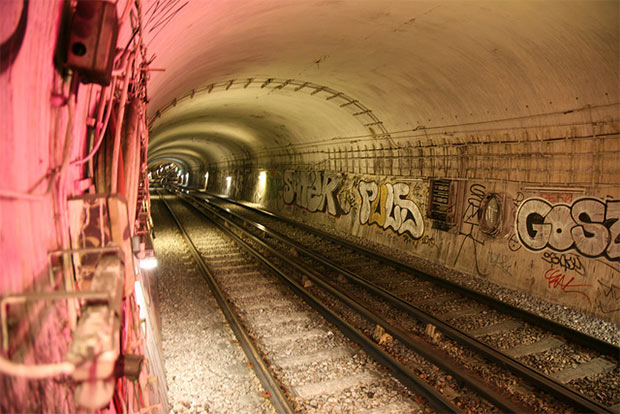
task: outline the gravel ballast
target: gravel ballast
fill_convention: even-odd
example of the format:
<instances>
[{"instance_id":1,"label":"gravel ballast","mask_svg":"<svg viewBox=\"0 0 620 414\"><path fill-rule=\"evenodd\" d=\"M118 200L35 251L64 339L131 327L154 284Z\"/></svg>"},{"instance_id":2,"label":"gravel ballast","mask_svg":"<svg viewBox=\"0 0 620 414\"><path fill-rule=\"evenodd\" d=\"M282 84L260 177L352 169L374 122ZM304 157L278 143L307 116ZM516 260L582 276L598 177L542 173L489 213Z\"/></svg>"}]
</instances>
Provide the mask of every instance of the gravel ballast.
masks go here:
<instances>
[{"instance_id":1,"label":"gravel ballast","mask_svg":"<svg viewBox=\"0 0 620 414\"><path fill-rule=\"evenodd\" d=\"M171 413L274 413L271 403L259 396L262 388L252 371L241 349L236 343L235 338L210 291L186 249L184 241L174 228L164 207L160 202L153 201L153 215L157 218L154 245L159 262L156 277L158 281L163 349Z\"/></svg>"}]
</instances>

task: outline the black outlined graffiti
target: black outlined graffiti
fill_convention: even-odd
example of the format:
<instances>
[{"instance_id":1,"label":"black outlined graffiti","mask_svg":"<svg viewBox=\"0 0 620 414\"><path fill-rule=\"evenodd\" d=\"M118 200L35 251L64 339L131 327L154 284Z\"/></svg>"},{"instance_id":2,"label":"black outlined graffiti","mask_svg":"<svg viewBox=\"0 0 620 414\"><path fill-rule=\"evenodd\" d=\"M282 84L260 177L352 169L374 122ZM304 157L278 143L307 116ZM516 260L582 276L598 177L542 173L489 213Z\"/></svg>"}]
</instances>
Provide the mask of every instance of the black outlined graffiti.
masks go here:
<instances>
[{"instance_id":1,"label":"black outlined graffiti","mask_svg":"<svg viewBox=\"0 0 620 414\"><path fill-rule=\"evenodd\" d=\"M511 233L509 238L508 239L508 248L513 252L520 250L522 246L519 241L517 236L513 233Z\"/></svg>"},{"instance_id":2,"label":"black outlined graffiti","mask_svg":"<svg viewBox=\"0 0 620 414\"><path fill-rule=\"evenodd\" d=\"M522 246L518 239L518 238L514 232L511 232L508 238L508 248L513 252L519 251ZM523 193L517 192L513 200L513 205L515 210L517 209L524 199Z\"/></svg>"},{"instance_id":3,"label":"black outlined graffiti","mask_svg":"<svg viewBox=\"0 0 620 414\"><path fill-rule=\"evenodd\" d=\"M349 181L345 187L340 189L338 193L338 202L343 214L350 214L357 215L358 205L357 201L357 197L355 189L353 189L357 187L357 180L353 181Z\"/></svg>"},{"instance_id":4,"label":"black outlined graffiti","mask_svg":"<svg viewBox=\"0 0 620 414\"><path fill-rule=\"evenodd\" d=\"M420 239L424 233L424 223L422 214L417 204L407 198L410 191L409 185L405 183L383 183L379 185L375 182L360 181L358 189L362 199L360 210L359 219L361 224L376 224L380 227L386 230L390 228L400 235L407 233L414 239Z\"/></svg>"},{"instance_id":5,"label":"black outlined graffiti","mask_svg":"<svg viewBox=\"0 0 620 414\"><path fill-rule=\"evenodd\" d=\"M513 278L511 271L513 264L514 263L510 263L510 256L502 253L495 253L489 250L489 263L493 266L499 269L505 274Z\"/></svg>"},{"instance_id":6,"label":"black outlined graffiti","mask_svg":"<svg viewBox=\"0 0 620 414\"><path fill-rule=\"evenodd\" d=\"M620 307L619 303L620 297L620 286L615 285L611 283L604 283L599 280L598 282L600 286L598 287L597 291L602 293L605 302L609 302L611 305L607 306L603 304L599 297L597 301L599 310L606 314L615 312L620 311Z\"/></svg>"},{"instance_id":7,"label":"black outlined graffiti","mask_svg":"<svg viewBox=\"0 0 620 414\"><path fill-rule=\"evenodd\" d=\"M545 251L542 256L542 260L552 265L556 265L564 271L574 271L580 275L585 277L585 269L583 265L579 256L572 254L558 254L554 252L550 251Z\"/></svg>"},{"instance_id":8,"label":"black outlined graffiti","mask_svg":"<svg viewBox=\"0 0 620 414\"><path fill-rule=\"evenodd\" d=\"M471 240L477 273L482 276L488 276L488 272L482 272L478 262L478 247L484 246L484 240L479 229L478 215L481 203L486 194L486 187L481 184L474 184L470 186L469 193L470 194L467 200L467 207L464 213L460 231L459 233L463 238L454 261L454 265L456 265L466 242Z\"/></svg>"},{"instance_id":9,"label":"black outlined graffiti","mask_svg":"<svg viewBox=\"0 0 620 414\"><path fill-rule=\"evenodd\" d=\"M546 200L539 198L529 198L522 203L517 212L515 222L515 231L521 244L530 251L539 251L548 248L558 252L564 252L572 249L584 256L592 258L599 257L605 257L611 261L620 261L620 199L603 201L595 198L580 198L571 205L563 204L557 204L553 205Z\"/></svg>"},{"instance_id":10,"label":"black outlined graffiti","mask_svg":"<svg viewBox=\"0 0 620 414\"><path fill-rule=\"evenodd\" d=\"M337 193L342 183L342 177L340 174L317 171L296 171L288 170L284 172L283 195L283 199L286 204L294 204L311 212L323 212L327 206L327 212L334 216L340 216L342 211L338 202Z\"/></svg>"},{"instance_id":11,"label":"black outlined graffiti","mask_svg":"<svg viewBox=\"0 0 620 414\"><path fill-rule=\"evenodd\" d=\"M436 247L436 241L434 237L427 234L423 236L423 237L419 239L405 238L404 241L405 243L414 247L414 248L418 248L420 246L427 246L432 248Z\"/></svg>"}]
</instances>

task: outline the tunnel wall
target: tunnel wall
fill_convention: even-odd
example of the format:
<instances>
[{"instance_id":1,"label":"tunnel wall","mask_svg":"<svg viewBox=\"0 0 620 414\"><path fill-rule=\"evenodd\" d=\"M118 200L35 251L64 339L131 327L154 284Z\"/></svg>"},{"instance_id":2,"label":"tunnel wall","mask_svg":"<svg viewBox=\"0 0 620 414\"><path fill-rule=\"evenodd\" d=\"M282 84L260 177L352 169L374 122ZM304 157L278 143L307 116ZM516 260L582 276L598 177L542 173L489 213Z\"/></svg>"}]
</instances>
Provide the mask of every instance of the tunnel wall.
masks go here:
<instances>
[{"instance_id":1,"label":"tunnel wall","mask_svg":"<svg viewBox=\"0 0 620 414\"><path fill-rule=\"evenodd\" d=\"M473 180L458 181L453 188L456 193L456 220L452 223L428 217L432 184L437 195L437 181L397 177L341 174L327 171L303 172L290 171L269 173L265 194L252 200L271 210L299 220L330 228L384 245L402 254L413 255L437 264L488 280L501 286L509 287L552 302L576 308L616 322L620 321L617 301L619 233L618 225L607 224L620 214L620 195L617 191L613 194L595 187L585 189L568 187L564 188L530 186ZM502 225L497 234L490 234L484 215L488 208L488 199L496 197L501 207ZM538 214L545 218L539 234L533 238L527 228L527 220L534 221ZM322 192L331 185L338 189L334 193ZM305 179L309 186L298 184Z\"/></svg>"},{"instance_id":2,"label":"tunnel wall","mask_svg":"<svg viewBox=\"0 0 620 414\"><path fill-rule=\"evenodd\" d=\"M618 121L602 115L598 123L590 124L512 130L503 134L482 136L480 146L458 145L458 137L446 135L443 148L418 148L423 156L397 157L398 150L392 150L386 158L360 156L358 160L339 155L314 169L304 165L297 168L268 169L263 184L259 179L260 169L225 172L208 189L256 203L270 210L304 222L378 243L399 254L425 259L431 272L434 265L456 270L555 303L578 309L615 322L620 322L620 310L618 306L620 269L620 188L617 158L620 148ZM431 156L440 151L459 156ZM484 156L464 156L469 150ZM474 142L476 134L470 132L469 137ZM232 177L230 187L226 181L226 176Z\"/></svg>"}]
</instances>

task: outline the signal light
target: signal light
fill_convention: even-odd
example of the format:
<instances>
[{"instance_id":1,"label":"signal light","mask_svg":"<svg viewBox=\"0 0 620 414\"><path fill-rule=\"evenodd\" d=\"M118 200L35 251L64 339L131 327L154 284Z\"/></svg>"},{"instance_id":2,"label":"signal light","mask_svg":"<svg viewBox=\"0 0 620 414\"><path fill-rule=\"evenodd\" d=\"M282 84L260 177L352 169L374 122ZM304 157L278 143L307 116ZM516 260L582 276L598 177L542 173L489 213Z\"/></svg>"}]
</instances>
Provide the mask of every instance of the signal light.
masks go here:
<instances>
[{"instance_id":1,"label":"signal light","mask_svg":"<svg viewBox=\"0 0 620 414\"><path fill-rule=\"evenodd\" d=\"M85 83L95 83L103 85L109 85L111 79L118 33L118 21L116 13L116 5L108 1L100 0L78 0L71 22L67 52L66 65L75 70L81 75L80 80Z\"/></svg>"}]
</instances>

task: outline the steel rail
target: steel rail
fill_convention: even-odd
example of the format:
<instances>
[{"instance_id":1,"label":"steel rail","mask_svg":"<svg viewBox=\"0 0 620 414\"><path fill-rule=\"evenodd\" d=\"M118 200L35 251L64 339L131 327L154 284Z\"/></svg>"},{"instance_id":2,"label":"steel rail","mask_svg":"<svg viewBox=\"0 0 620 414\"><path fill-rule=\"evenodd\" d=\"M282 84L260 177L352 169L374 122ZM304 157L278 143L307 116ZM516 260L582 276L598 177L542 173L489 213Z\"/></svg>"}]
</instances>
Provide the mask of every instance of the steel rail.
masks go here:
<instances>
[{"instance_id":1,"label":"steel rail","mask_svg":"<svg viewBox=\"0 0 620 414\"><path fill-rule=\"evenodd\" d=\"M338 327L348 338L357 343L376 360L391 371L406 387L426 398L431 407L441 413L463 413L460 409L454 405L389 354L326 306L317 298L305 289L290 276L285 273L274 263L261 254L227 227L219 223L201 209L202 205L195 205L196 201L184 200L216 225L237 243L275 273L290 286L292 290L312 307L320 313L330 322ZM301 273L310 278L315 280L315 275L277 250L270 246L262 240L216 212L211 211L210 213L244 234L272 254L296 269Z\"/></svg>"},{"instance_id":2,"label":"steel rail","mask_svg":"<svg viewBox=\"0 0 620 414\"><path fill-rule=\"evenodd\" d=\"M486 383L476 374L459 366L460 364L449 356L436 348L428 345L426 341L411 333L398 328L395 324L373 311L350 298L348 294L326 282L321 275L308 271L300 265L287 259L288 263L304 273L311 281L330 293L355 311L374 323L380 325L391 335L396 338L409 348L441 369L450 373L458 382L469 387L504 412L509 413L524 413L528 410L523 406L513 401L502 392ZM341 269L334 267L332 263L314 255L302 246L275 231L267 229L260 224L249 221L231 212L226 212L258 229L271 237L302 251L323 264L341 273Z\"/></svg>"},{"instance_id":3,"label":"steel rail","mask_svg":"<svg viewBox=\"0 0 620 414\"><path fill-rule=\"evenodd\" d=\"M166 200L162 196L158 191L161 200L164 204L177 225L190 251L202 274L209 286L216 300L241 346L246 356L251 363L255 374L263 386L269 393L268 399L278 413L287 414L291 414L295 412L290 402L271 373L266 363L262 358L258 350L253 343L245 330L238 317L229 305L212 273L209 270L193 242Z\"/></svg>"},{"instance_id":4,"label":"steel rail","mask_svg":"<svg viewBox=\"0 0 620 414\"><path fill-rule=\"evenodd\" d=\"M236 217L264 232L269 232L270 236L290 245L326 266L344 275L350 280L384 299L397 308L413 316L422 322L434 325L447 336L482 354L491 360L507 368L549 392L570 401L575 406L592 412L613 413L611 409L587 398L546 375L523 364L511 357L455 328L430 314L418 308L390 292L366 280L331 261L320 256L287 237L273 230L269 230L263 225L239 216L227 210L227 213Z\"/></svg>"},{"instance_id":5,"label":"steel rail","mask_svg":"<svg viewBox=\"0 0 620 414\"><path fill-rule=\"evenodd\" d=\"M366 255L374 259L408 273L412 273L421 278L427 280L450 290L456 290L468 297L505 313L513 315L529 323L571 339L574 342L605 355L618 359L620 352L620 347L558 323L534 313L514 306L466 287L419 270L410 265L402 263L392 258L383 255L370 249L353 243L307 225L275 214L265 210L249 206L241 202L210 193L205 196L220 199L272 218L300 228L330 241L335 244L339 244Z\"/></svg>"}]
</instances>

